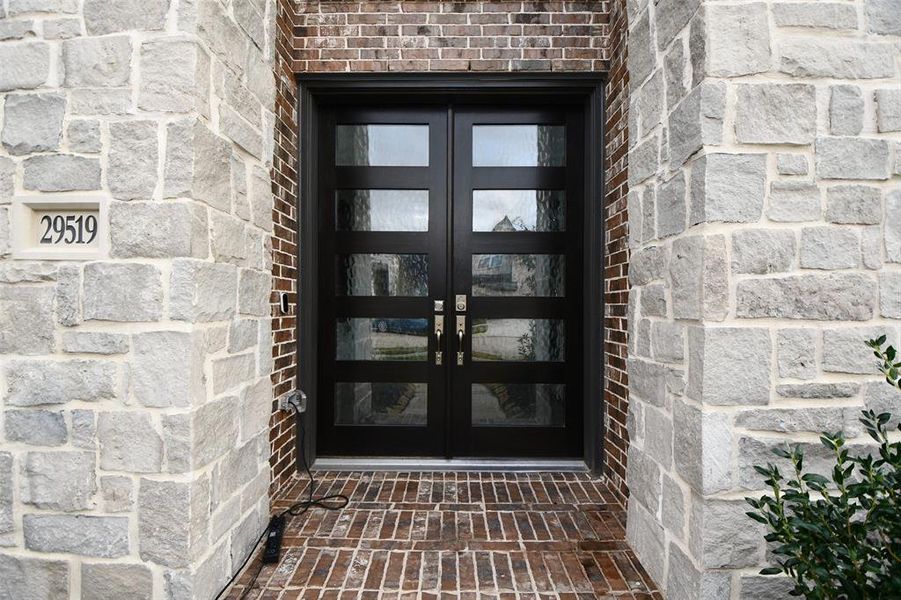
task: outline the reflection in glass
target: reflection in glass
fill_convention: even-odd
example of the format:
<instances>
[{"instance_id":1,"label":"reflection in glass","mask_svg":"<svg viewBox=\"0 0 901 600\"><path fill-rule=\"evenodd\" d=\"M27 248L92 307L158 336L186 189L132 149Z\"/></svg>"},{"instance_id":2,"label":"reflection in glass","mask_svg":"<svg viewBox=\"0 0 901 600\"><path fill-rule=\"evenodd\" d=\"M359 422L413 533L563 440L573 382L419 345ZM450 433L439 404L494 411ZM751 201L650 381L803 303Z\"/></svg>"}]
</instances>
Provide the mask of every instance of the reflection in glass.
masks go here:
<instances>
[{"instance_id":1,"label":"reflection in glass","mask_svg":"<svg viewBox=\"0 0 901 600\"><path fill-rule=\"evenodd\" d=\"M335 425L374 425L423 426L427 424L427 383L389 383L337 382L335 388Z\"/></svg>"},{"instance_id":2,"label":"reflection in glass","mask_svg":"<svg viewBox=\"0 0 901 600\"><path fill-rule=\"evenodd\" d=\"M565 165L565 127L546 125L474 125L472 130L473 156L473 167L516 167L561 166Z\"/></svg>"},{"instance_id":3,"label":"reflection in glass","mask_svg":"<svg viewBox=\"0 0 901 600\"><path fill-rule=\"evenodd\" d=\"M427 353L427 319L383 318L338 318L336 324L336 359L341 360L410 361L425 361Z\"/></svg>"},{"instance_id":4,"label":"reflection in glass","mask_svg":"<svg viewBox=\"0 0 901 600\"><path fill-rule=\"evenodd\" d=\"M473 190L473 231L480 232L533 231L544 232L557 232L565 230L565 195L564 191L546 190Z\"/></svg>"},{"instance_id":5,"label":"reflection in glass","mask_svg":"<svg viewBox=\"0 0 901 600\"><path fill-rule=\"evenodd\" d=\"M510 296L559 297L565 295L565 257L561 255L531 254L473 254L472 259L472 296Z\"/></svg>"},{"instance_id":6,"label":"reflection in glass","mask_svg":"<svg viewBox=\"0 0 901 600\"><path fill-rule=\"evenodd\" d=\"M341 166L429 166L429 125L336 125L336 165Z\"/></svg>"},{"instance_id":7,"label":"reflection in glass","mask_svg":"<svg viewBox=\"0 0 901 600\"><path fill-rule=\"evenodd\" d=\"M428 231L429 205L429 190L337 190L336 195L336 228L341 231Z\"/></svg>"},{"instance_id":8,"label":"reflection in glass","mask_svg":"<svg viewBox=\"0 0 901 600\"><path fill-rule=\"evenodd\" d=\"M560 362L565 360L565 321L556 319L474 319L472 327L472 357L474 361L541 361Z\"/></svg>"},{"instance_id":9,"label":"reflection in glass","mask_svg":"<svg viewBox=\"0 0 901 600\"><path fill-rule=\"evenodd\" d=\"M472 383L472 425L477 426L507 426L526 427L530 426L559 427L565 426L565 384L493 383Z\"/></svg>"},{"instance_id":10,"label":"reflection in glass","mask_svg":"<svg viewBox=\"0 0 901 600\"><path fill-rule=\"evenodd\" d=\"M336 291L338 295L351 296L391 296L416 297L428 295L428 254L351 254L337 256Z\"/></svg>"}]
</instances>

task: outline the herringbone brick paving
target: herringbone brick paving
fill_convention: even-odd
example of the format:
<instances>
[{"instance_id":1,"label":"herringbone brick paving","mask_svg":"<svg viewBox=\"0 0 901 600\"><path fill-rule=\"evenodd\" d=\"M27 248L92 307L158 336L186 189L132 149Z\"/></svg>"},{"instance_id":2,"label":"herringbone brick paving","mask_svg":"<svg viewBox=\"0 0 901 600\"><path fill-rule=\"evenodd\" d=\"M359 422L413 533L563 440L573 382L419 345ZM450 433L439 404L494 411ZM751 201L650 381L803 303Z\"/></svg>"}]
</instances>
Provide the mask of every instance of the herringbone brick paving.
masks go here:
<instances>
[{"instance_id":1,"label":"herringbone brick paving","mask_svg":"<svg viewBox=\"0 0 901 600\"><path fill-rule=\"evenodd\" d=\"M464 599L491 598L506 600L569 598L657 599L662 597L624 540L625 515L602 481L584 473L477 473L317 472L315 495L343 493L350 497L350 506L339 511L314 510L291 519L286 527L282 559L278 565L264 567L247 598L266 599ZM282 510L307 495L307 482L301 478L274 502L274 510ZM228 596L236 599L260 564L253 561Z\"/></svg>"}]
</instances>

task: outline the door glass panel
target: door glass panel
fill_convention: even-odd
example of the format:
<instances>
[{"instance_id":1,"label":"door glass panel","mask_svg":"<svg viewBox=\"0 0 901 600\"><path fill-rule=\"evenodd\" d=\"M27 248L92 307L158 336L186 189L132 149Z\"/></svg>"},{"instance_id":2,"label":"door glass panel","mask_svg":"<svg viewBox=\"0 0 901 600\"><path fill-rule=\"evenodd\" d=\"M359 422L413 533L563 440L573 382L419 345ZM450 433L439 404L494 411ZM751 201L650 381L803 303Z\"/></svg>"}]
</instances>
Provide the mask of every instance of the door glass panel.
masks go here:
<instances>
[{"instance_id":1,"label":"door glass panel","mask_svg":"<svg viewBox=\"0 0 901 600\"><path fill-rule=\"evenodd\" d=\"M495 383L479 383L471 385L472 401L472 425L477 426L505 426L526 427L530 426L559 427L565 426L565 385L561 384Z\"/></svg>"},{"instance_id":2,"label":"door glass panel","mask_svg":"<svg viewBox=\"0 0 901 600\"><path fill-rule=\"evenodd\" d=\"M386 318L338 318L336 325L336 359L341 360L408 361L426 361L428 338L428 319Z\"/></svg>"},{"instance_id":3,"label":"door glass panel","mask_svg":"<svg viewBox=\"0 0 901 600\"><path fill-rule=\"evenodd\" d=\"M427 383L401 383L337 382L335 388L335 425L366 425L423 426L427 424Z\"/></svg>"},{"instance_id":4,"label":"door glass panel","mask_svg":"<svg viewBox=\"0 0 901 600\"><path fill-rule=\"evenodd\" d=\"M544 361L559 362L565 360L565 321L557 319L474 319L472 327L472 360L477 361Z\"/></svg>"},{"instance_id":5,"label":"door glass panel","mask_svg":"<svg viewBox=\"0 0 901 600\"><path fill-rule=\"evenodd\" d=\"M561 255L535 254L474 254L472 258L472 296L509 296L554 297L564 296L565 288L565 257Z\"/></svg>"},{"instance_id":6,"label":"door glass panel","mask_svg":"<svg viewBox=\"0 0 901 600\"><path fill-rule=\"evenodd\" d=\"M425 254L351 254L337 256L336 294L346 296L386 296L419 297L428 295L428 283L429 257Z\"/></svg>"},{"instance_id":7,"label":"door glass panel","mask_svg":"<svg viewBox=\"0 0 901 600\"><path fill-rule=\"evenodd\" d=\"M336 125L336 165L341 166L429 166L429 125Z\"/></svg>"},{"instance_id":8,"label":"door glass panel","mask_svg":"<svg viewBox=\"0 0 901 600\"><path fill-rule=\"evenodd\" d=\"M473 125L472 140L473 167L512 167L563 166L565 162L565 127L553 125Z\"/></svg>"},{"instance_id":9,"label":"door glass panel","mask_svg":"<svg viewBox=\"0 0 901 600\"><path fill-rule=\"evenodd\" d=\"M429 190L337 190L336 195L336 228L342 231L428 231L429 205Z\"/></svg>"},{"instance_id":10,"label":"door glass panel","mask_svg":"<svg viewBox=\"0 0 901 600\"><path fill-rule=\"evenodd\" d=\"M473 190L473 232L498 232L519 231L542 232L559 232L565 230L565 195L564 191L548 190Z\"/></svg>"}]
</instances>

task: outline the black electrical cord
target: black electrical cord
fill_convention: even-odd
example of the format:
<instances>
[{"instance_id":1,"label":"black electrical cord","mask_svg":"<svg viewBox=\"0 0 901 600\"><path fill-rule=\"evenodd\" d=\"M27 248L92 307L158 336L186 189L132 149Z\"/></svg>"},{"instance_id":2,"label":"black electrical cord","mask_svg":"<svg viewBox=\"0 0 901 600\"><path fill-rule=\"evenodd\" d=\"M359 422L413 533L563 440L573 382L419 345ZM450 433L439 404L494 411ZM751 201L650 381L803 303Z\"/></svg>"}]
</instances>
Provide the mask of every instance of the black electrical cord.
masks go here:
<instances>
[{"instance_id":1,"label":"black electrical cord","mask_svg":"<svg viewBox=\"0 0 901 600\"><path fill-rule=\"evenodd\" d=\"M299 458L309 479L308 496L306 500L299 501L277 515L280 517L289 514L293 516L300 516L312 508L317 507L329 510L341 510L349 504L349 498L343 494L334 494L317 497L312 496L315 485L315 480L305 457L304 447L305 441L305 431L304 420L301 415L299 408L292 398L287 401L294 411L300 431ZM271 530L268 524L244 561L228 582L215 598L217 600L229 589L254 555L260 543ZM244 589L238 600L244 600L256 581L263 567L263 563L261 559L259 567Z\"/></svg>"}]
</instances>

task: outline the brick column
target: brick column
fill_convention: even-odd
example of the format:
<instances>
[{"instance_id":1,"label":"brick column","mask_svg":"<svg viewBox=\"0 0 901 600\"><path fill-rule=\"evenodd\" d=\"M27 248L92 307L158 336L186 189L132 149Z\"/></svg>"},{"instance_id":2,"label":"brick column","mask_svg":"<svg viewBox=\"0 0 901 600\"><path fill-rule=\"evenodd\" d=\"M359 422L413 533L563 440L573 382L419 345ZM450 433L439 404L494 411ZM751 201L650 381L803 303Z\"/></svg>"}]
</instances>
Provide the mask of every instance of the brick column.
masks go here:
<instances>
[{"instance_id":1,"label":"brick column","mask_svg":"<svg viewBox=\"0 0 901 600\"><path fill-rule=\"evenodd\" d=\"M800 442L809 451L809 466L822 469L827 465L815 433L844 429L854 444L865 443L856 420L862 407L899 409L901 396L876 377L863 339L884 333L897 342L901 307L901 259L898 218L901 201L901 134L898 47L901 17L892 2L874 0L831 3L643 1L629 3L630 139L630 401L627 481L630 491L628 538L647 569L672 598L783 597L788 581L756 574L768 561L762 527L746 517L743 498L764 488L752 465L776 459L768 450L787 441Z\"/></svg>"},{"instance_id":2,"label":"brick column","mask_svg":"<svg viewBox=\"0 0 901 600\"><path fill-rule=\"evenodd\" d=\"M12 0L0 7L0 263L0 448L0 594L15 598L212 598L242 562L268 521L272 349L270 320L272 201L270 176L274 100L272 2L263 0L29 2ZM110 201L109 258L89 261L25 261L11 259L9 241L11 198L73 192L96 194Z\"/></svg>"}]
</instances>

